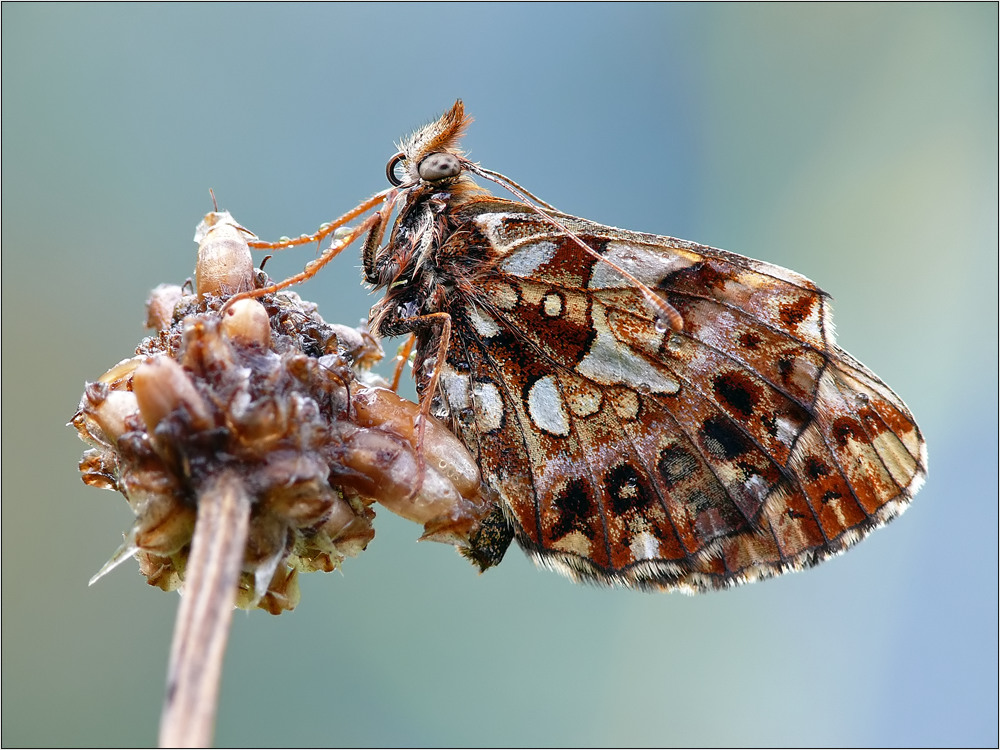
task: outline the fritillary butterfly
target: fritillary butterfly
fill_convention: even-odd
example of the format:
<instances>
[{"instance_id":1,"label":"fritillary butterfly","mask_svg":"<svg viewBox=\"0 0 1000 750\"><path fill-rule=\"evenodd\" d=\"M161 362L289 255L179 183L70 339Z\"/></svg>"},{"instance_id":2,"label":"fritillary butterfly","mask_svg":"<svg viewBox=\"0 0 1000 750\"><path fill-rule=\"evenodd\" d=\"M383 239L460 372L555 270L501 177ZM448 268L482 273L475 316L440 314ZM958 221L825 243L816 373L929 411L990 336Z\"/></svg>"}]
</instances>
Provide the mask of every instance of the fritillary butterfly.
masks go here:
<instances>
[{"instance_id":1,"label":"fritillary butterfly","mask_svg":"<svg viewBox=\"0 0 1000 750\"><path fill-rule=\"evenodd\" d=\"M358 207L352 217L382 202L382 208L353 232L370 231L363 252L367 280L386 295L370 312L370 328L377 336L416 335L414 374L425 409L446 422L474 455L497 508L465 553L484 569L499 562L513 538L535 561L579 580L652 589L711 590L801 569L838 554L903 511L926 477L926 445L909 409L879 378L835 344L828 296L807 279L786 269L688 241L613 228L558 212L504 177L464 158L458 142L468 123L460 100L443 116L406 139L386 170L393 187ZM473 183L472 174L505 185L519 200L496 198ZM384 245L390 211L399 210Z\"/></svg>"}]
</instances>

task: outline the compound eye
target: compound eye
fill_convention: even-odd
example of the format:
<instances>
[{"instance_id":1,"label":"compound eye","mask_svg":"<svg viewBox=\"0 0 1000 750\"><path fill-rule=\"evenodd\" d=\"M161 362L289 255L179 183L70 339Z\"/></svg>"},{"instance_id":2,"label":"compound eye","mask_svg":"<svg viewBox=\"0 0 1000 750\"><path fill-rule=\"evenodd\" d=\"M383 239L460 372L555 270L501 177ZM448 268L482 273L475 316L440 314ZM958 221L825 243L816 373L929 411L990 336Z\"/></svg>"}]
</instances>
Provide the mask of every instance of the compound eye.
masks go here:
<instances>
[{"instance_id":1,"label":"compound eye","mask_svg":"<svg viewBox=\"0 0 1000 750\"><path fill-rule=\"evenodd\" d=\"M388 163L386 169L386 175L389 183L395 187L402 185L402 179L396 174L396 168L405 157L404 153L400 152L393 156Z\"/></svg>"},{"instance_id":2,"label":"compound eye","mask_svg":"<svg viewBox=\"0 0 1000 750\"><path fill-rule=\"evenodd\" d=\"M458 176L462 169L461 161L455 155L443 152L429 154L418 164L418 171L420 178L428 182L434 182Z\"/></svg>"}]
</instances>

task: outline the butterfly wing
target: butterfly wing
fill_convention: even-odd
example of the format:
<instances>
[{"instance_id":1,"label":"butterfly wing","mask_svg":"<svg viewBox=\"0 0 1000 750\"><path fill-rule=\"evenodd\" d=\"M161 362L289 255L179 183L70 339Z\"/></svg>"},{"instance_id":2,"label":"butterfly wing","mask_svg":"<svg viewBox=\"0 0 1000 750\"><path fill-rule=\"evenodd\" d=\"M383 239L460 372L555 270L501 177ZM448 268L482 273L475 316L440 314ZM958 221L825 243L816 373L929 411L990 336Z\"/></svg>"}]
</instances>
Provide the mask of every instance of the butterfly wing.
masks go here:
<instances>
[{"instance_id":1,"label":"butterfly wing","mask_svg":"<svg viewBox=\"0 0 1000 750\"><path fill-rule=\"evenodd\" d=\"M457 216L460 250L452 253L452 340L441 373L441 396L453 426L477 458L486 484L497 492L520 543L538 562L580 579L652 588L713 589L802 568L838 553L901 512L920 485L926 470L925 446L911 413L882 381L835 345L828 297L806 278L782 268L673 238L629 232L566 216L558 217L582 242L659 294L682 315L683 331L664 330L635 284L522 205L496 199L472 200Z\"/></svg>"}]
</instances>

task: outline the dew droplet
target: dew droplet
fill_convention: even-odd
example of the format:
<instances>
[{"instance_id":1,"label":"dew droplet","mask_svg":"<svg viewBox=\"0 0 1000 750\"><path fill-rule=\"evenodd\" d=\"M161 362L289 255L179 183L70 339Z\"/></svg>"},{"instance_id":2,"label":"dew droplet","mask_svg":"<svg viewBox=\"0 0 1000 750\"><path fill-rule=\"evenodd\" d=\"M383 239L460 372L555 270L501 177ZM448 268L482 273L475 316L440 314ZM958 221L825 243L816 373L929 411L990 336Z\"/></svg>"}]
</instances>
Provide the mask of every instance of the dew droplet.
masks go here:
<instances>
[{"instance_id":1,"label":"dew droplet","mask_svg":"<svg viewBox=\"0 0 1000 750\"><path fill-rule=\"evenodd\" d=\"M654 323L654 327L657 333L661 334L666 333L669 329L669 325L665 318L661 316L657 316Z\"/></svg>"},{"instance_id":2,"label":"dew droplet","mask_svg":"<svg viewBox=\"0 0 1000 750\"><path fill-rule=\"evenodd\" d=\"M861 408L866 407L869 403L869 398L867 394L863 393L854 393L853 400L856 407Z\"/></svg>"}]
</instances>

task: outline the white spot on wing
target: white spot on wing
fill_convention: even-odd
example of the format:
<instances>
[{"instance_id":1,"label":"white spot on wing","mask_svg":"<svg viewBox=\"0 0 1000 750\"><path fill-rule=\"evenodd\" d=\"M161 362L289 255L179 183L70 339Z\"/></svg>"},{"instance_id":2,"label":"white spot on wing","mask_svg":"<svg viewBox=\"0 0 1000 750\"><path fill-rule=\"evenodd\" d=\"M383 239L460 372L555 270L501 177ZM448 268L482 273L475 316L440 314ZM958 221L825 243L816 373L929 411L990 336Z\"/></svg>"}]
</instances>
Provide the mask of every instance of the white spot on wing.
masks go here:
<instances>
[{"instance_id":1,"label":"white spot on wing","mask_svg":"<svg viewBox=\"0 0 1000 750\"><path fill-rule=\"evenodd\" d=\"M545 431L558 436L565 436L569 434L569 423L567 413L553 375L548 375L536 380L529 390L528 395L528 409L531 417L536 426Z\"/></svg>"},{"instance_id":2,"label":"white spot on wing","mask_svg":"<svg viewBox=\"0 0 1000 750\"><path fill-rule=\"evenodd\" d=\"M649 560L659 558L659 543L657 539L647 531L640 531L633 539L630 545L630 550L633 556L637 560Z\"/></svg>"},{"instance_id":3,"label":"white spot on wing","mask_svg":"<svg viewBox=\"0 0 1000 750\"><path fill-rule=\"evenodd\" d=\"M744 481L744 486L749 493L758 500L764 500L767 496L771 488L765 479L759 475L754 474L748 479Z\"/></svg>"},{"instance_id":4,"label":"white spot on wing","mask_svg":"<svg viewBox=\"0 0 1000 750\"><path fill-rule=\"evenodd\" d=\"M548 293L543 299L543 309L545 314L550 317L557 317L561 315L563 305L561 297L555 293Z\"/></svg>"},{"instance_id":5,"label":"white spot on wing","mask_svg":"<svg viewBox=\"0 0 1000 750\"><path fill-rule=\"evenodd\" d=\"M498 429L502 426L504 404L496 386L491 382L485 382L475 382L472 389L474 401L476 405L476 414L477 424L481 432L488 432Z\"/></svg>"},{"instance_id":6,"label":"white spot on wing","mask_svg":"<svg viewBox=\"0 0 1000 750\"><path fill-rule=\"evenodd\" d=\"M608 327L606 316L600 314L599 308L595 305L594 313L596 337L587 354L579 363L576 368L579 373L595 382L607 385L623 384L634 390L649 391L660 393L676 393L679 389L679 384L666 370L658 368L627 346L616 339Z\"/></svg>"},{"instance_id":7,"label":"white spot on wing","mask_svg":"<svg viewBox=\"0 0 1000 750\"><path fill-rule=\"evenodd\" d=\"M779 417L775 420L775 424L777 433L776 437L782 444L791 446L800 432L799 425L784 417Z\"/></svg>"},{"instance_id":8,"label":"white spot on wing","mask_svg":"<svg viewBox=\"0 0 1000 750\"><path fill-rule=\"evenodd\" d=\"M469 407L469 398L468 379L466 376L460 375L449 369L447 370L443 369L440 375L440 383L450 408L456 411Z\"/></svg>"},{"instance_id":9,"label":"white spot on wing","mask_svg":"<svg viewBox=\"0 0 1000 750\"><path fill-rule=\"evenodd\" d=\"M484 338L488 338L500 334L500 329L495 319L489 314L473 304L469 304L466 308L469 319L477 333Z\"/></svg>"},{"instance_id":10,"label":"white spot on wing","mask_svg":"<svg viewBox=\"0 0 1000 750\"><path fill-rule=\"evenodd\" d=\"M556 253L557 247L555 243L545 240L526 245L519 248L501 261L499 265L502 270L514 276L523 277L530 276L536 272L539 267L552 259Z\"/></svg>"}]
</instances>

